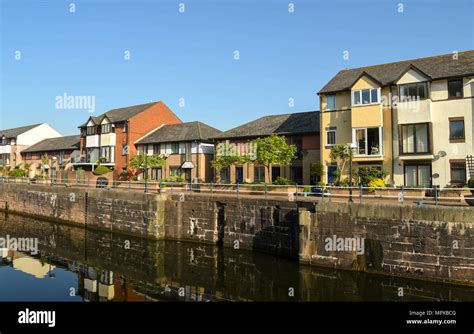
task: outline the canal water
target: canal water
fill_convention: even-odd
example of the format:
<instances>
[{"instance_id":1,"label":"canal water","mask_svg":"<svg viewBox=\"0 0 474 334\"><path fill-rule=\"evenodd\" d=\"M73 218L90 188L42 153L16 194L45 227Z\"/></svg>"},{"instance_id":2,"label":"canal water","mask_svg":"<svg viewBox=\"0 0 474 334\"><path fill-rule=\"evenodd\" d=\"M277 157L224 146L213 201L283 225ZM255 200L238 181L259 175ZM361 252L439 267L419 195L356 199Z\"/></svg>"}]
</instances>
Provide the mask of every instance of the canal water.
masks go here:
<instances>
[{"instance_id":1,"label":"canal water","mask_svg":"<svg viewBox=\"0 0 474 334\"><path fill-rule=\"evenodd\" d=\"M463 301L474 301L474 288L446 285L375 275L310 267L268 255L232 249L220 249L212 246L172 241L155 241L38 220L13 215L9 215L0 221L0 238L5 242L22 242L22 251L14 251L7 248L0 249L0 301L227 301Z\"/></svg>"}]
</instances>

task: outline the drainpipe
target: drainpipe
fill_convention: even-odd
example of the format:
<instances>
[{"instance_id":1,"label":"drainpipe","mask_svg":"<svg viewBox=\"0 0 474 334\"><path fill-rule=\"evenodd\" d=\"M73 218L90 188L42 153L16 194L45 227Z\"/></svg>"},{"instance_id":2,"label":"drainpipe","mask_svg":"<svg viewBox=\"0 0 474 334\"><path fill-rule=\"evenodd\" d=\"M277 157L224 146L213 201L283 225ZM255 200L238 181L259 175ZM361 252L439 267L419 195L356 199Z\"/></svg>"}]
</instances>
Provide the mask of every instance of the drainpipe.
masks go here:
<instances>
[{"instance_id":1,"label":"drainpipe","mask_svg":"<svg viewBox=\"0 0 474 334\"><path fill-rule=\"evenodd\" d=\"M390 105L391 125L392 130L391 147L391 156L392 160L391 167L391 177L394 182L394 186L395 184L394 172L395 166L394 145L394 137L395 131L398 131L397 127L394 123L394 110L392 101L390 101ZM391 85L390 88L390 96L392 93L392 88L397 86ZM398 133L397 135L397 140L398 138Z\"/></svg>"}]
</instances>

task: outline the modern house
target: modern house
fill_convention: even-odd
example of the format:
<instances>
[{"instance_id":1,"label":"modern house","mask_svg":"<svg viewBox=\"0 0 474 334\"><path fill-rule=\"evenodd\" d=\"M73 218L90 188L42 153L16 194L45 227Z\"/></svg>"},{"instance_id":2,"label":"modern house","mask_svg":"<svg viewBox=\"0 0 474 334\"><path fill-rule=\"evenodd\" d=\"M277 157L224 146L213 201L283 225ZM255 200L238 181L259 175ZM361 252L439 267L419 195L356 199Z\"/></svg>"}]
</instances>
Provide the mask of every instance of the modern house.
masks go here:
<instances>
[{"instance_id":1,"label":"modern house","mask_svg":"<svg viewBox=\"0 0 474 334\"><path fill-rule=\"evenodd\" d=\"M93 171L98 164L108 167L113 170L113 178L117 179L122 172L126 171L130 158L136 153L135 142L146 134L164 124L172 124L181 123L181 121L162 101L126 107L111 110L99 116L92 116L83 124L79 127L81 131L80 151L81 155L79 161L73 163L75 168L81 167L84 171Z\"/></svg>"},{"instance_id":2,"label":"modern house","mask_svg":"<svg viewBox=\"0 0 474 334\"><path fill-rule=\"evenodd\" d=\"M373 166L385 170L388 174L385 181L389 184L424 187L464 184L467 178L466 157L474 153L474 120L473 116L474 70L474 50L383 64L339 71L319 92L321 109L321 157L325 172L322 181L329 183L334 182L337 165L329 157L331 147L338 144L353 144L353 171L360 166ZM347 177L349 171L348 166L343 172L343 176Z\"/></svg>"},{"instance_id":3,"label":"modern house","mask_svg":"<svg viewBox=\"0 0 474 334\"><path fill-rule=\"evenodd\" d=\"M289 166L284 166L274 165L270 166L270 176L264 167L253 163L245 163L241 165L233 165L227 168L222 168L216 178L216 182L227 183L258 182L269 182L279 177L284 177L300 184L310 184L311 180L310 173L311 164L319 162L320 158L319 117L319 111L312 111L275 115L265 116L237 127L229 130L214 138L216 145L227 141L238 146L256 138L269 136L273 134L281 135L286 137L288 143L296 145L297 149L297 159Z\"/></svg>"},{"instance_id":4,"label":"modern house","mask_svg":"<svg viewBox=\"0 0 474 334\"><path fill-rule=\"evenodd\" d=\"M53 179L57 177L65 177L66 174L62 172L72 168L72 162L79 157L80 141L80 135L74 135L72 136L68 136L45 139L29 147L21 152L22 160L27 163L30 164L28 176L30 177L34 177L39 174L47 174L47 176Z\"/></svg>"},{"instance_id":5,"label":"modern house","mask_svg":"<svg viewBox=\"0 0 474 334\"><path fill-rule=\"evenodd\" d=\"M40 124L34 124L10 129L0 130L0 165L12 169L13 169L21 165L22 160L21 151L33 145L46 138L59 137L62 135L46 123L42 123Z\"/></svg>"},{"instance_id":6,"label":"modern house","mask_svg":"<svg viewBox=\"0 0 474 334\"><path fill-rule=\"evenodd\" d=\"M162 155L166 160L166 165L161 168L150 168L150 179L157 180L165 179L172 175L180 176L189 181L212 182L212 175L211 162L214 156L214 143L209 139L222 133L221 131L201 122L196 121L183 123L163 125L135 142L138 152L147 152L148 155Z\"/></svg>"}]
</instances>

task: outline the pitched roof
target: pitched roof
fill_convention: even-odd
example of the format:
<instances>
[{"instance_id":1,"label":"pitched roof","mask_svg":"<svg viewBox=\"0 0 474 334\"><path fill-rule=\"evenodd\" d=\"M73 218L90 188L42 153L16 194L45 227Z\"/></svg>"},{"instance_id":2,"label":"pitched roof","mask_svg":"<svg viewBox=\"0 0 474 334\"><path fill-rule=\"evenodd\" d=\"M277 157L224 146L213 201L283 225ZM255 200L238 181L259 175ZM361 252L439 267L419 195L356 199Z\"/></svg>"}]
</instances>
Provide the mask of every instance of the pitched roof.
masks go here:
<instances>
[{"instance_id":1,"label":"pitched roof","mask_svg":"<svg viewBox=\"0 0 474 334\"><path fill-rule=\"evenodd\" d=\"M19 127L10 129L0 130L0 137L6 136L4 137L8 138L15 138L19 135L32 129L43 124L44 123L39 123L41 124L36 124Z\"/></svg>"},{"instance_id":2,"label":"pitched roof","mask_svg":"<svg viewBox=\"0 0 474 334\"><path fill-rule=\"evenodd\" d=\"M273 134L299 134L315 132L319 132L319 111L311 111L309 112L303 112L265 116L258 119L226 131L220 135L213 137L217 139L222 138L256 137L261 136L267 136Z\"/></svg>"},{"instance_id":3,"label":"pitched roof","mask_svg":"<svg viewBox=\"0 0 474 334\"><path fill-rule=\"evenodd\" d=\"M389 85L395 82L411 67L418 69L433 79L439 79L451 77L470 75L474 75L474 50L469 50L458 53L458 59L454 59L452 54L447 54L423 58L414 59L351 69L342 70L333 77L318 93L321 94L346 90L350 88L361 74L365 72L378 81L384 86Z\"/></svg>"},{"instance_id":4,"label":"pitched roof","mask_svg":"<svg viewBox=\"0 0 474 334\"><path fill-rule=\"evenodd\" d=\"M209 138L216 136L222 133L221 131L199 121L190 122L164 125L142 138L135 142L136 144L169 142L186 141L195 141L193 140L202 141L209 140Z\"/></svg>"},{"instance_id":5,"label":"pitched roof","mask_svg":"<svg viewBox=\"0 0 474 334\"><path fill-rule=\"evenodd\" d=\"M106 112L98 116L91 116L90 119L92 119L95 124L100 124L105 116L112 122L119 122L127 120L136 115L142 112L156 104L160 103L164 104L161 100L156 102L152 102L144 104L137 105L120 108L113 109ZM78 127L83 127L87 125L88 121Z\"/></svg>"},{"instance_id":6,"label":"pitched roof","mask_svg":"<svg viewBox=\"0 0 474 334\"><path fill-rule=\"evenodd\" d=\"M59 150L72 150L79 149L80 143L80 135L73 135L71 136L66 136L54 138L45 139L33 145L22 151L22 153L31 152L58 151Z\"/></svg>"}]
</instances>

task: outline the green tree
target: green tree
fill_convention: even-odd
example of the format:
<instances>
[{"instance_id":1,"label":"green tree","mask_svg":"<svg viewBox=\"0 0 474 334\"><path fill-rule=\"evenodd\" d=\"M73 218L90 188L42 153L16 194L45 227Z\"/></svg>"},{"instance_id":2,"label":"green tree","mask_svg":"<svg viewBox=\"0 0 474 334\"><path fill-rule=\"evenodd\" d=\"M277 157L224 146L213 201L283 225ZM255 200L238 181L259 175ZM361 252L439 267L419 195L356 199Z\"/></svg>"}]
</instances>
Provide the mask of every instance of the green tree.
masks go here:
<instances>
[{"instance_id":1,"label":"green tree","mask_svg":"<svg viewBox=\"0 0 474 334\"><path fill-rule=\"evenodd\" d=\"M271 164L278 164L281 166L289 166L296 157L297 149L296 145L289 145L285 136L271 135L271 136L260 138L256 138L249 143L255 147L256 147L256 156L252 157L246 157L247 162L252 162L263 165L265 168L268 176L270 176L270 168Z\"/></svg>"},{"instance_id":2,"label":"green tree","mask_svg":"<svg viewBox=\"0 0 474 334\"><path fill-rule=\"evenodd\" d=\"M155 155L149 156L147 157L145 152L141 152L141 153L135 155L131 157L129 164L129 167L136 169L138 173L141 173L145 171L145 166L147 166L147 168L155 168L163 166L166 164L166 160L161 156L159 155Z\"/></svg>"},{"instance_id":3,"label":"green tree","mask_svg":"<svg viewBox=\"0 0 474 334\"><path fill-rule=\"evenodd\" d=\"M336 162L337 166L336 183L339 183L346 164L350 157L349 152L349 146L344 144L340 144L336 145L331 148L329 156L332 161Z\"/></svg>"},{"instance_id":4,"label":"green tree","mask_svg":"<svg viewBox=\"0 0 474 334\"><path fill-rule=\"evenodd\" d=\"M313 184L315 184L319 181L323 173L323 166L321 162L319 161L316 162L311 164L310 169L310 177Z\"/></svg>"}]
</instances>

